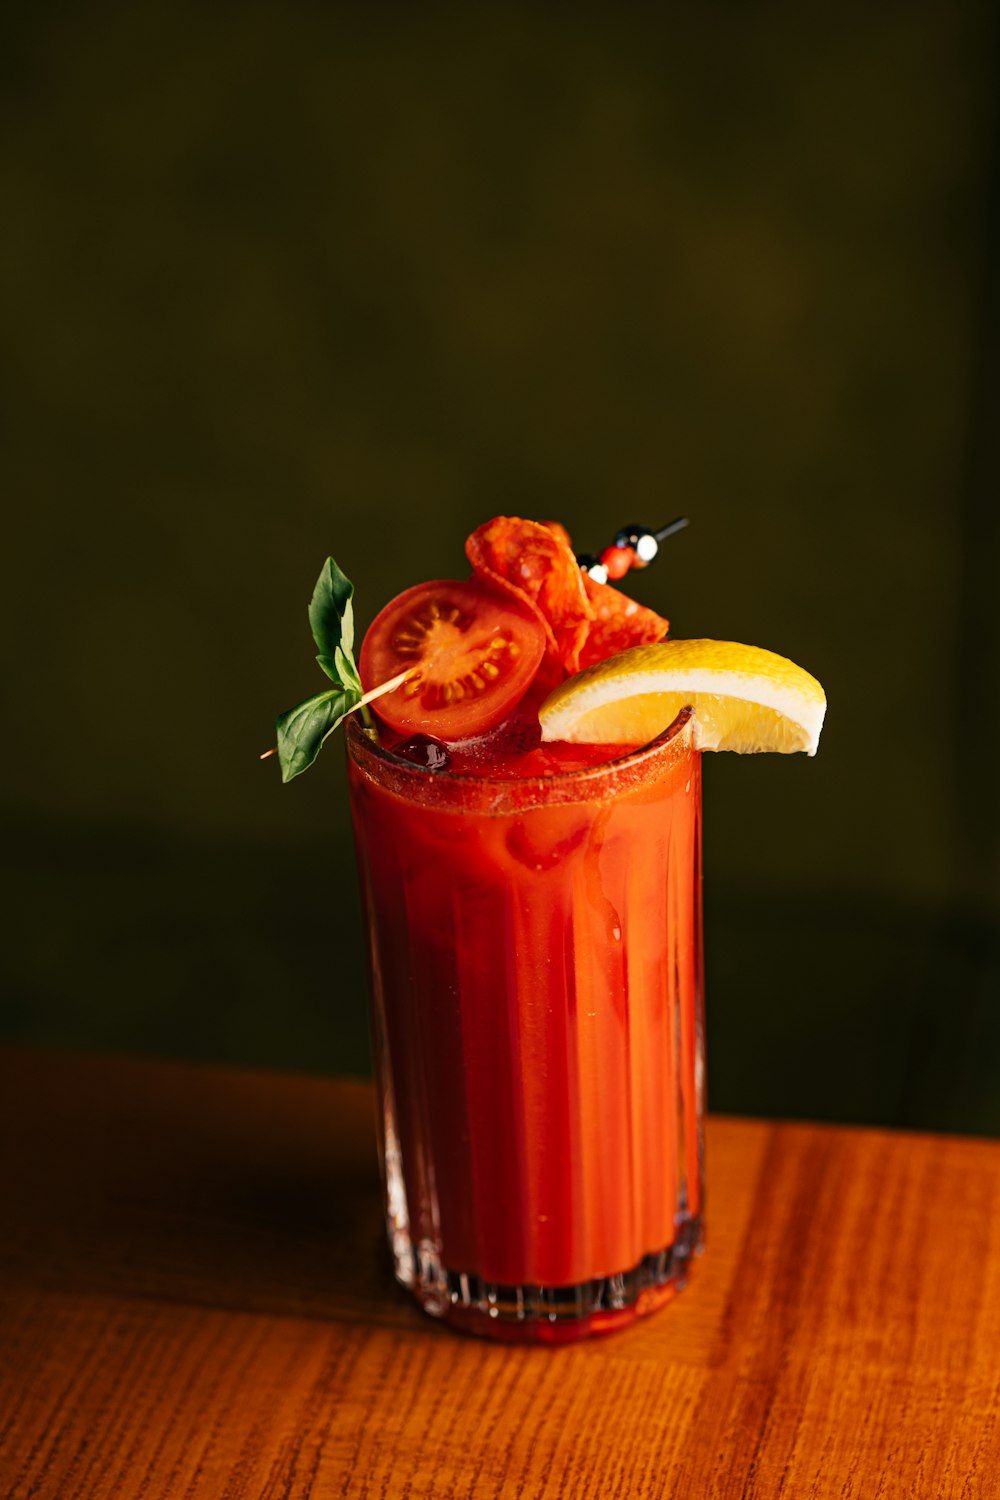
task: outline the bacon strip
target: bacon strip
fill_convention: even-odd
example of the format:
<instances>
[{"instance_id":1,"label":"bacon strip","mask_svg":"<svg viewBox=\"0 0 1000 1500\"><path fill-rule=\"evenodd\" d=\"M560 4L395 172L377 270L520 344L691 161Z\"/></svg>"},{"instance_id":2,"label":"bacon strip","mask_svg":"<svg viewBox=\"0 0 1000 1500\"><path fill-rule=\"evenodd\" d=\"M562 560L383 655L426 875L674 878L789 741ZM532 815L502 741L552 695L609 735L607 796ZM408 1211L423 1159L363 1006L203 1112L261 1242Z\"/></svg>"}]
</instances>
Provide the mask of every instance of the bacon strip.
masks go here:
<instances>
[{"instance_id":1,"label":"bacon strip","mask_svg":"<svg viewBox=\"0 0 1000 1500\"><path fill-rule=\"evenodd\" d=\"M580 655L580 669L593 665L628 647L658 642L667 634L670 621L624 594L609 584L602 584L585 575L584 584L596 617L588 628L588 634Z\"/></svg>"},{"instance_id":2,"label":"bacon strip","mask_svg":"<svg viewBox=\"0 0 1000 1500\"><path fill-rule=\"evenodd\" d=\"M497 517L474 531L466 542L466 553L476 575L482 582L517 598L535 612L546 632L547 650L540 675L557 681L630 646L658 641L669 628L666 620L609 585L596 583L578 566L567 531L558 522L538 523L515 517Z\"/></svg>"}]
</instances>

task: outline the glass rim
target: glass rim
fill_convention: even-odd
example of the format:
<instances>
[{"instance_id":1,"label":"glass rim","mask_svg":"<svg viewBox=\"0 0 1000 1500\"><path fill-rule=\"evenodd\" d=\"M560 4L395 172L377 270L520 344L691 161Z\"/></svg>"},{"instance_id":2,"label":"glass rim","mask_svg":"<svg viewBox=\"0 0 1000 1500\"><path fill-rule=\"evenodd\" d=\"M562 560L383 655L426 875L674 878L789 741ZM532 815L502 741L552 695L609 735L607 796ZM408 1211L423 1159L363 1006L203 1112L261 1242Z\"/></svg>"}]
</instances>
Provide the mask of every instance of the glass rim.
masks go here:
<instances>
[{"instance_id":1,"label":"glass rim","mask_svg":"<svg viewBox=\"0 0 1000 1500\"><path fill-rule=\"evenodd\" d=\"M665 751L693 751L693 709L686 705L660 734L648 742L598 764L527 777L480 776L420 766L376 743L362 727L354 715L347 721L345 738L348 754L359 770L413 800L443 804L463 798L486 798L495 812L520 809L539 801L558 802L584 800L590 788L611 781L629 782L649 762L656 762Z\"/></svg>"}]
</instances>

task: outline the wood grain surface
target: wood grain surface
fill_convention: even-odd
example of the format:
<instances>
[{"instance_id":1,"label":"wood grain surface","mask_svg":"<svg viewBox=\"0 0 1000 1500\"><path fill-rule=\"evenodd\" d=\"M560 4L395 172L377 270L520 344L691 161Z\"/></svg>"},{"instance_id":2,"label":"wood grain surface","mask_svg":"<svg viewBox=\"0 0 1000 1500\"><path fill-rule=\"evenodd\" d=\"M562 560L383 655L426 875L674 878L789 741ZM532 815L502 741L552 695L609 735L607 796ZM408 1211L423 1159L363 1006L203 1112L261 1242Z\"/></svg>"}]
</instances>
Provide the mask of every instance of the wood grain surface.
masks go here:
<instances>
[{"instance_id":1,"label":"wood grain surface","mask_svg":"<svg viewBox=\"0 0 1000 1500\"><path fill-rule=\"evenodd\" d=\"M973 1140L713 1118L708 1129L709 1246L690 1287L662 1312L620 1334L562 1349L499 1348L438 1328L393 1286L383 1245L373 1140L373 1099L367 1085L176 1065L10 1051L0 1061L0 1495L5 1500L155 1500L166 1497L266 1500L337 1497L727 1497L971 1500L1000 1495L1000 1144Z\"/></svg>"}]
</instances>

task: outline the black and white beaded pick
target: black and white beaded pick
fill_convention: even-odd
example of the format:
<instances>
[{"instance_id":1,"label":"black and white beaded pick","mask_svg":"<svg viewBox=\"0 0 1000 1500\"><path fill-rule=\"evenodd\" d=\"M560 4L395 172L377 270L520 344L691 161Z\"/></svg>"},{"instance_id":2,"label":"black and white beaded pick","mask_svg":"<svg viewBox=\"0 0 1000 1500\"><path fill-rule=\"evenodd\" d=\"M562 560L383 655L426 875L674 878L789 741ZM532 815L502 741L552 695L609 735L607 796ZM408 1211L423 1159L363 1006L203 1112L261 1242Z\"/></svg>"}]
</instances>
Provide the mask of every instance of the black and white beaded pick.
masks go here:
<instances>
[{"instance_id":1,"label":"black and white beaded pick","mask_svg":"<svg viewBox=\"0 0 1000 1500\"><path fill-rule=\"evenodd\" d=\"M597 581L602 583L623 578L632 568L643 569L657 557L662 542L689 524L688 517L679 517L656 530L635 524L626 525L617 532L613 543L598 556L586 553L576 555L581 568Z\"/></svg>"}]
</instances>

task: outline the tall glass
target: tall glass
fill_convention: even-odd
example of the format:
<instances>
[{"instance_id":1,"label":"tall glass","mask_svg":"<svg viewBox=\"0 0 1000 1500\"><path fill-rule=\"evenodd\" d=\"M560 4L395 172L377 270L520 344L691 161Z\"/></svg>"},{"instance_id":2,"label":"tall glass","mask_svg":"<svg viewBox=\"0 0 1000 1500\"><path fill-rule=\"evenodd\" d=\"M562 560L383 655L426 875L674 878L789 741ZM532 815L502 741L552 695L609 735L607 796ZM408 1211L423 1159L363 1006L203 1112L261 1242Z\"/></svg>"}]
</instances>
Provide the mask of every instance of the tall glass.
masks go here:
<instances>
[{"instance_id":1,"label":"tall glass","mask_svg":"<svg viewBox=\"0 0 1000 1500\"><path fill-rule=\"evenodd\" d=\"M503 1339L557 1341L614 1328L661 1305L686 1280L691 1254L701 1246L703 1069L700 837L701 769L687 712L660 739L633 753L589 769L530 779L492 779L424 770L378 747L353 720L347 734L350 794L369 943L374 1044L388 1232L398 1279L431 1315Z\"/></svg>"}]
</instances>

